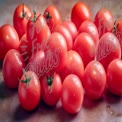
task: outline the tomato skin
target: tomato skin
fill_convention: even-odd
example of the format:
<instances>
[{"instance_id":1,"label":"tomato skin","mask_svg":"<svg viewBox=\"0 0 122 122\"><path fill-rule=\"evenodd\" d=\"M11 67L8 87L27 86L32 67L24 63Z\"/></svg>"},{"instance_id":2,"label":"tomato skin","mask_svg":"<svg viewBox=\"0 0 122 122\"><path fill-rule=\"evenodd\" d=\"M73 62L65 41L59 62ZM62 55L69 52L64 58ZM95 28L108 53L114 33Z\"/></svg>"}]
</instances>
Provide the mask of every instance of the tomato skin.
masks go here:
<instances>
[{"instance_id":1,"label":"tomato skin","mask_svg":"<svg viewBox=\"0 0 122 122\"><path fill-rule=\"evenodd\" d=\"M50 60L49 64L50 72L54 72L54 71L58 73L61 71L62 71L62 69L65 63L65 61L67 54L67 46L65 38L59 33L57 32L53 32L55 33L52 33L45 48L45 50L46 48L45 53L49 54L47 56L49 55L49 62ZM47 58L48 60L48 57Z\"/></svg>"},{"instance_id":2,"label":"tomato skin","mask_svg":"<svg viewBox=\"0 0 122 122\"><path fill-rule=\"evenodd\" d=\"M53 31L57 25L61 24L62 22L61 16L60 13L56 7L52 5L51 5L47 7L44 12L43 15L45 17L47 24L50 29L51 32L53 32Z\"/></svg>"},{"instance_id":3,"label":"tomato skin","mask_svg":"<svg viewBox=\"0 0 122 122\"><path fill-rule=\"evenodd\" d=\"M87 32L86 33L90 34L93 39L96 45L99 40L99 36L97 28L95 24L90 20L85 20L80 26L78 31L78 35L79 34L83 32Z\"/></svg>"},{"instance_id":4,"label":"tomato skin","mask_svg":"<svg viewBox=\"0 0 122 122\"><path fill-rule=\"evenodd\" d=\"M67 21L69 20L65 21L62 23L69 31L72 36L73 41L73 43L75 39L78 34L77 29L75 25L72 21Z\"/></svg>"},{"instance_id":5,"label":"tomato skin","mask_svg":"<svg viewBox=\"0 0 122 122\"><path fill-rule=\"evenodd\" d=\"M22 70L25 66L25 64L23 58L20 53L16 50L14 49L12 49L8 51L4 59L3 64L2 70L3 74L4 81L7 87L10 88L17 88L19 83L19 80L17 79L20 79L23 73Z\"/></svg>"},{"instance_id":6,"label":"tomato skin","mask_svg":"<svg viewBox=\"0 0 122 122\"><path fill-rule=\"evenodd\" d=\"M64 79L62 89L61 95L61 99L62 105L65 111L66 110L68 113L73 114L74 114L80 111L81 107L83 102L84 94L83 88L80 80L77 76L78 75L71 74L69 75Z\"/></svg>"},{"instance_id":7,"label":"tomato skin","mask_svg":"<svg viewBox=\"0 0 122 122\"><path fill-rule=\"evenodd\" d=\"M58 32L62 34L64 37L66 41L67 45L67 49L70 50L72 49L73 44L73 40L71 35L67 28L63 25L61 24L62 25L58 25L54 30L54 32Z\"/></svg>"},{"instance_id":8,"label":"tomato skin","mask_svg":"<svg viewBox=\"0 0 122 122\"><path fill-rule=\"evenodd\" d=\"M73 46L73 49L78 52L82 59L84 64L84 67L86 67L88 63L94 59L95 53L96 49L95 51L96 46L93 39L92 38L88 33L82 32L84 33L79 34L76 39Z\"/></svg>"},{"instance_id":9,"label":"tomato skin","mask_svg":"<svg viewBox=\"0 0 122 122\"><path fill-rule=\"evenodd\" d=\"M25 68L27 72L28 71L32 71L35 72L38 77L40 78L46 73L45 70L45 66L44 68L45 64L45 52L42 50L40 50L31 55L31 57L29 59L27 64Z\"/></svg>"},{"instance_id":10,"label":"tomato skin","mask_svg":"<svg viewBox=\"0 0 122 122\"><path fill-rule=\"evenodd\" d=\"M34 110L36 108L40 101L41 95L41 85L39 80L37 76L34 72L30 71L28 71L27 73L26 71L26 75L28 78L32 78L30 80L27 84L20 81L19 83L18 92L18 93L20 104L25 110L30 111ZM21 80L25 80L25 76L23 75L21 78Z\"/></svg>"},{"instance_id":11,"label":"tomato skin","mask_svg":"<svg viewBox=\"0 0 122 122\"><path fill-rule=\"evenodd\" d=\"M118 20L117 22L116 20L114 33L115 34L119 41L121 48L121 55L122 53L122 20Z\"/></svg>"},{"instance_id":12,"label":"tomato skin","mask_svg":"<svg viewBox=\"0 0 122 122\"><path fill-rule=\"evenodd\" d=\"M48 75L43 77L41 81L42 91L42 98L47 105L51 106L55 106L59 100L61 95L62 86L62 82L60 77L59 74L55 73L53 74L55 75L51 76L49 75L48 77ZM51 85L52 86L48 85L47 81L47 77L50 78L52 77L52 83Z\"/></svg>"},{"instance_id":13,"label":"tomato skin","mask_svg":"<svg viewBox=\"0 0 122 122\"><path fill-rule=\"evenodd\" d=\"M84 73L83 86L85 90L86 94L90 99L95 100L101 98L104 92L104 91L106 84L106 73L103 66L102 65L102 64L97 61L93 60L95 61L91 61L87 66L85 69Z\"/></svg>"},{"instance_id":14,"label":"tomato skin","mask_svg":"<svg viewBox=\"0 0 122 122\"><path fill-rule=\"evenodd\" d=\"M28 22L27 27L27 40L31 43L32 47L32 51L35 52L37 50L44 49L45 44L47 43L48 39L49 38L51 33L50 34L50 30L46 22L44 17L43 16L43 15L36 13L37 14L32 14L32 15Z\"/></svg>"},{"instance_id":15,"label":"tomato skin","mask_svg":"<svg viewBox=\"0 0 122 122\"><path fill-rule=\"evenodd\" d=\"M97 60L102 63L103 67L104 65L105 70L107 70L108 64L113 60L117 58L119 58L120 60L121 56L121 48L119 42L117 38L113 33L108 32L106 33L101 37L99 42L98 45L97 49L96 50L96 60Z\"/></svg>"},{"instance_id":16,"label":"tomato skin","mask_svg":"<svg viewBox=\"0 0 122 122\"><path fill-rule=\"evenodd\" d=\"M0 60L3 60L7 52L11 49L17 49L18 51L19 47L19 43L20 44L18 35L16 31L13 26L9 25L10 24L7 24L3 25L0 29Z\"/></svg>"},{"instance_id":17,"label":"tomato skin","mask_svg":"<svg viewBox=\"0 0 122 122\"><path fill-rule=\"evenodd\" d=\"M32 13L30 9L27 5L23 4L19 4L16 8L14 12L13 19L13 23L14 27L16 30L19 36L20 39L26 32L27 25L29 18L30 16L31 18ZM26 15L23 15L24 14Z\"/></svg>"},{"instance_id":18,"label":"tomato skin","mask_svg":"<svg viewBox=\"0 0 122 122\"><path fill-rule=\"evenodd\" d=\"M31 48L32 48L31 44L27 39L26 34L24 34L20 40L19 51L23 57L25 62L26 62L27 64L28 60L32 54L32 52Z\"/></svg>"},{"instance_id":19,"label":"tomato skin","mask_svg":"<svg viewBox=\"0 0 122 122\"><path fill-rule=\"evenodd\" d=\"M72 73L73 74L77 75L80 79L82 81L83 76L84 72L84 65L82 60L80 56L76 51L72 50L71 50L67 52L67 57L66 57L64 66L61 72L60 73L62 80L64 80L66 76Z\"/></svg>"},{"instance_id":20,"label":"tomato skin","mask_svg":"<svg viewBox=\"0 0 122 122\"><path fill-rule=\"evenodd\" d=\"M110 92L116 95L122 95L122 60L118 59L116 59L112 61L111 62L108 66L107 71L107 86Z\"/></svg>"},{"instance_id":21,"label":"tomato skin","mask_svg":"<svg viewBox=\"0 0 122 122\"><path fill-rule=\"evenodd\" d=\"M72 23L73 21L76 26L77 30L78 30L82 22L86 20L91 20L91 12L87 5L85 3L81 2L78 2L73 6L71 14L71 17Z\"/></svg>"},{"instance_id":22,"label":"tomato skin","mask_svg":"<svg viewBox=\"0 0 122 122\"><path fill-rule=\"evenodd\" d=\"M100 37L107 32L112 32L114 23L114 19L112 13L107 9L102 8L102 9L99 10L96 15L94 19L94 22L97 28L99 33L99 37Z\"/></svg>"}]
</instances>

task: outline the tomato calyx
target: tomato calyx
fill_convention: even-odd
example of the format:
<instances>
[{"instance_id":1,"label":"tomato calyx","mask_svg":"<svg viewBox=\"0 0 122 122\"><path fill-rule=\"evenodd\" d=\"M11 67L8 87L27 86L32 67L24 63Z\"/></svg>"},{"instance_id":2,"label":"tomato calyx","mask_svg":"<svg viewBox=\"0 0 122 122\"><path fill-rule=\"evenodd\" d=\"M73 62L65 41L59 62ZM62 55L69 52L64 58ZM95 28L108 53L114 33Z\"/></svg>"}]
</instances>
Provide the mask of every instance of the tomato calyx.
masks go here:
<instances>
[{"instance_id":1,"label":"tomato calyx","mask_svg":"<svg viewBox=\"0 0 122 122\"><path fill-rule=\"evenodd\" d=\"M51 86L53 82L53 77L49 76L51 77L46 76L47 80L48 87L49 86Z\"/></svg>"},{"instance_id":2,"label":"tomato calyx","mask_svg":"<svg viewBox=\"0 0 122 122\"><path fill-rule=\"evenodd\" d=\"M48 20L52 18L52 17L49 12L45 12L46 19Z\"/></svg>"},{"instance_id":3,"label":"tomato calyx","mask_svg":"<svg viewBox=\"0 0 122 122\"><path fill-rule=\"evenodd\" d=\"M34 17L30 19L32 20L31 21L35 23L38 19L41 14L40 13L37 17L37 14L35 10L33 10Z\"/></svg>"},{"instance_id":4,"label":"tomato calyx","mask_svg":"<svg viewBox=\"0 0 122 122\"><path fill-rule=\"evenodd\" d=\"M24 9L24 2L22 5L23 8L21 9L23 9L22 12L21 18L25 18L26 17L26 13Z\"/></svg>"},{"instance_id":5,"label":"tomato calyx","mask_svg":"<svg viewBox=\"0 0 122 122\"><path fill-rule=\"evenodd\" d=\"M50 91L51 93L52 89L53 77L51 76L46 76L47 85L50 87Z\"/></svg>"},{"instance_id":6,"label":"tomato calyx","mask_svg":"<svg viewBox=\"0 0 122 122\"><path fill-rule=\"evenodd\" d=\"M23 69L23 73L25 78L24 80L18 80L21 82L27 84L30 82L31 78L29 77L27 77L25 69Z\"/></svg>"},{"instance_id":7,"label":"tomato calyx","mask_svg":"<svg viewBox=\"0 0 122 122\"><path fill-rule=\"evenodd\" d=\"M119 22L116 26L116 20L115 20L113 28L113 33L116 33L119 25Z\"/></svg>"}]
</instances>

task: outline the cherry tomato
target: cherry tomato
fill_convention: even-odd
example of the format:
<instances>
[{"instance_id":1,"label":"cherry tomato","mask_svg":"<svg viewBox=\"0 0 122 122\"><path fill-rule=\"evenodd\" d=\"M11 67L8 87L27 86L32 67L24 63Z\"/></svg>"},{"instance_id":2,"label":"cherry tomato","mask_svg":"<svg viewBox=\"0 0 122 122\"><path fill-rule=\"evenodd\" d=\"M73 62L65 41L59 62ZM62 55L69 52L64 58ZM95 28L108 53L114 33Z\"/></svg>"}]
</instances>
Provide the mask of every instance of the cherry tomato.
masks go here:
<instances>
[{"instance_id":1,"label":"cherry tomato","mask_svg":"<svg viewBox=\"0 0 122 122\"><path fill-rule=\"evenodd\" d=\"M67 49L70 50L72 49L73 44L73 40L71 35L67 28L63 25L61 24L62 25L58 25L54 30L54 32L58 32L62 34L64 37L66 41L67 45Z\"/></svg>"},{"instance_id":2,"label":"cherry tomato","mask_svg":"<svg viewBox=\"0 0 122 122\"><path fill-rule=\"evenodd\" d=\"M43 15L45 17L47 24L49 27L51 32L53 32L54 28L58 25L62 23L62 21L60 13L56 7L52 5L51 5L47 7L44 12Z\"/></svg>"},{"instance_id":3,"label":"cherry tomato","mask_svg":"<svg viewBox=\"0 0 122 122\"><path fill-rule=\"evenodd\" d=\"M79 34L76 39L74 43L73 49L79 53L83 61L84 65L85 68L87 64L94 59L96 46L95 45L94 41L91 36L87 33L83 32L84 33Z\"/></svg>"},{"instance_id":4,"label":"cherry tomato","mask_svg":"<svg viewBox=\"0 0 122 122\"><path fill-rule=\"evenodd\" d=\"M104 33L108 32L112 32L113 28L114 20L112 13L107 9L105 9L103 8L99 10L96 15L94 19L94 22L97 28L99 33L99 37L101 37Z\"/></svg>"},{"instance_id":5,"label":"cherry tomato","mask_svg":"<svg viewBox=\"0 0 122 122\"><path fill-rule=\"evenodd\" d=\"M81 2L78 2L73 6L71 14L71 19L74 23L76 26L78 30L80 26L83 21L87 20L91 20L91 12L89 8L85 3Z\"/></svg>"},{"instance_id":6,"label":"cherry tomato","mask_svg":"<svg viewBox=\"0 0 122 122\"><path fill-rule=\"evenodd\" d=\"M31 51L32 48L31 43L27 40L26 35L25 33L20 40L19 50L24 59L24 60L27 64L28 60L32 54L32 49Z\"/></svg>"},{"instance_id":7,"label":"cherry tomato","mask_svg":"<svg viewBox=\"0 0 122 122\"><path fill-rule=\"evenodd\" d=\"M19 79L21 78L23 72L22 71L22 70L25 66L23 58L20 53L16 50L14 49L12 49L8 51L4 59L3 64L2 70L3 74L4 81L7 87L10 88L17 88L19 83Z\"/></svg>"},{"instance_id":8,"label":"cherry tomato","mask_svg":"<svg viewBox=\"0 0 122 122\"><path fill-rule=\"evenodd\" d=\"M56 105L60 98L61 94L62 86L62 82L60 77L59 74L55 73L53 74L55 75L50 75L52 76L48 75L44 76L41 81L42 91L42 98L47 105L52 106Z\"/></svg>"},{"instance_id":9,"label":"cherry tomato","mask_svg":"<svg viewBox=\"0 0 122 122\"><path fill-rule=\"evenodd\" d=\"M99 42L98 45L96 52L96 60L100 61L104 67L105 69L106 70L109 63L113 60L117 58L121 58L121 48L119 42L117 38L113 33L108 32L106 33L101 37Z\"/></svg>"},{"instance_id":10,"label":"cherry tomato","mask_svg":"<svg viewBox=\"0 0 122 122\"><path fill-rule=\"evenodd\" d=\"M27 5L23 4L19 4L16 8L14 12L13 19L13 23L14 27L16 30L19 36L20 39L26 32L27 25L28 21L32 14L30 9Z\"/></svg>"},{"instance_id":11,"label":"cherry tomato","mask_svg":"<svg viewBox=\"0 0 122 122\"><path fill-rule=\"evenodd\" d=\"M60 73L61 75L62 80L64 80L64 78L68 75L72 73L73 74L77 75L80 79L82 81L83 76L84 72L84 65L82 60L80 56L76 51L72 50L71 50L67 52L67 56L65 60L65 64L63 68Z\"/></svg>"},{"instance_id":12,"label":"cherry tomato","mask_svg":"<svg viewBox=\"0 0 122 122\"><path fill-rule=\"evenodd\" d=\"M73 43L77 35L78 34L77 29L75 25L72 21L64 21L62 24L67 28L72 36L73 41Z\"/></svg>"},{"instance_id":13,"label":"cherry tomato","mask_svg":"<svg viewBox=\"0 0 122 122\"><path fill-rule=\"evenodd\" d=\"M75 113L79 112L82 106L84 95L84 93L82 85L80 79L76 76L78 75L71 74L69 75L64 79L62 87L61 98L62 105L64 109L65 110L69 113L71 114L75 114Z\"/></svg>"},{"instance_id":14,"label":"cherry tomato","mask_svg":"<svg viewBox=\"0 0 122 122\"><path fill-rule=\"evenodd\" d=\"M121 54L122 52L122 20L119 20L115 22L114 28L113 32L114 30L114 33L118 39L120 43L121 49Z\"/></svg>"},{"instance_id":15,"label":"cherry tomato","mask_svg":"<svg viewBox=\"0 0 122 122\"><path fill-rule=\"evenodd\" d=\"M21 78L20 83L19 81L18 93L20 104L22 107L23 108L28 111L31 111L35 109L38 105L40 101L41 95L41 85L39 79L35 73L31 71L27 71L29 72L24 72L23 76Z\"/></svg>"},{"instance_id":16,"label":"cherry tomato","mask_svg":"<svg viewBox=\"0 0 122 122\"><path fill-rule=\"evenodd\" d=\"M38 51L31 55L31 56L25 68L27 72L28 71L32 71L35 72L38 77L41 78L41 76L43 76L46 72L48 70L44 69L47 67L45 67L46 65L45 54L43 50L40 50Z\"/></svg>"},{"instance_id":17,"label":"cherry tomato","mask_svg":"<svg viewBox=\"0 0 122 122\"><path fill-rule=\"evenodd\" d=\"M78 32L79 34L83 32L89 33L93 39L96 45L99 40L99 36L97 28L95 24L90 20L87 20L83 22L80 26Z\"/></svg>"},{"instance_id":18,"label":"cherry tomato","mask_svg":"<svg viewBox=\"0 0 122 122\"><path fill-rule=\"evenodd\" d=\"M107 84L108 88L113 94L118 95L122 95L122 60L118 59L113 60L108 66L107 71Z\"/></svg>"},{"instance_id":19,"label":"cherry tomato","mask_svg":"<svg viewBox=\"0 0 122 122\"><path fill-rule=\"evenodd\" d=\"M48 62L48 65L45 65L50 68L46 69L51 72L58 72L62 71L62 69L64 65L67 53L67 46L65 38L59 33L57 32L53 32L55 33L51 33L53 34L51 35L45 48L46 50L45 49L46 58L46 62Z\"/></svg>"},{"instance_id":20,"label":"cherry tomato","mask_svg":"<svg viewBox=\"0 0 122 122\"><path fill-rule=\"evenodd\" d=\"M39 14L35 12L34 12L28 22L27 27L27 40L31 43L33 52L37 50L44 49L44 46L47 42L50 35L50 30L46 22L44 17L42 16L44 15Z\"/></svg>"},{"instance_id":21,"label":"cherry tomato","mask_svg":"<svg viewBox=\"0 0 122 122\"><path fill-rule=\"evenodd\" d=\"M93 60L95 61L91 61L87 66L85 69L84 73L83 86L85 90L86 94L90 99L95 100L101 98L104 92L106 84L106 73L104 68L101 63L98 63L100 62Z\"/></svg>"},{"instance_id":22,"label":"cherry tomato","mask_svg":"<svg viewBox=\"0 0 122 122\"><path fill-rule=\"evenodd\" d=\"M10 24L7 24L3 25L0 29L0 60L3 60L7 52L11 49L17 49L18 51L19 47L19 43L20 44L18 35L16 31L13 26L9 25Z\"/></svg>"}]
</instances>

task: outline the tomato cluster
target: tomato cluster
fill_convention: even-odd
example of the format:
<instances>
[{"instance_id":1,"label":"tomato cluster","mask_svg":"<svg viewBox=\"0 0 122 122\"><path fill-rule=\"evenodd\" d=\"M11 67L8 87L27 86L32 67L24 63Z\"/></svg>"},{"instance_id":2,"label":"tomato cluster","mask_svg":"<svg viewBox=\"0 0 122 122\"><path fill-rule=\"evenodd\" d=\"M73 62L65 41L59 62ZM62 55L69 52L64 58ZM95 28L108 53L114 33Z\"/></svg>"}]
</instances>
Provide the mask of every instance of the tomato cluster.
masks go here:
<instances>
[{"instance_id":1,"label":"tomato cluster","mask_svg":"<svg viewBox=\"0 0 122 122\"><path fill-rule=\"evenodd\" d=\"M96 14L93 21L92 18L92 13L89 7L85 3L81 2L77 2L73 7L71 13L71 20L63 20L60 13L57 8L53 5L48 6L42 14L38 12L34 11L32 12L28 6L24 4L18 5L14 12L13 19L13 25L5 24L0 27L0 58L3 62L2 70L3 74L4 82L8 88L18 88L18 94L19 100L21 105L25 110L30 111L36 108L42 99L46 104L50 106L55 106L61 99L62 106L68 113L74 114L80 111L84 98L85 93L91 100L96 100L102 97L106 88L114 94L118 95L122 95L122 62L121 58L122 46L122 21L117 19L114 23L114 18L111 12L107 9L100 9Z\"/></svg>"}]
</instances>

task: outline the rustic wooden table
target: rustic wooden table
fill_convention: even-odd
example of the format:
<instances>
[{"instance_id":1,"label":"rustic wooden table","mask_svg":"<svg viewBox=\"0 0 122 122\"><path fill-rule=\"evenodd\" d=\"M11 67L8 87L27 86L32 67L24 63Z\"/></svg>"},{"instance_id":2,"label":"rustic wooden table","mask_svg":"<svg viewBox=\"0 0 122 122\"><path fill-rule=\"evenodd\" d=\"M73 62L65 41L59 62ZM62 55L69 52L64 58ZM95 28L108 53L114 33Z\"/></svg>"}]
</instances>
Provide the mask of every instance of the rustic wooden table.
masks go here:
<instances>
[{"instance_id":1,"label":"rustic wooden table","mask_svg":"<svg viewBox=\"0 0 122 122\"><path fill-rule=\"evenodd\" d=\"M2 64L0 61L0 122L122 122L122 97L120 97L114 96L107 91L106 92L102 99L99 100L94 102L89 100L87 97L85 97L82 108L81 108L80 112L75 115L71 115L64 111L62 107L60 102L54 107L49 107L46 105L41 101L38 107L32 112L27 112L22 109L19 103L18 99L17 90L12 90L7 88L4 84L3 78L2 75ZM33 9L38 11L43 12L46 6L52 4L56 5L61 13L63 19L70 19L70 13L73 6L76 2L78 0L25 0L27 1L22 0L16 1L18 0L0 0L0 26L6 23L12 24L12 20L13 14L15 8L18 4L23 2L25 3ZM106 7L111 10L116 20L116 18L122 19L121 8L122 10L122 4L121 0L115 0L117 1L111 0L99 0L101 1L95 0L91 0L93 1L87 0L81 0L86 2L90 7L94 16L97 10L98 10L102 7Z\"/></svg>"}]
</instances>

